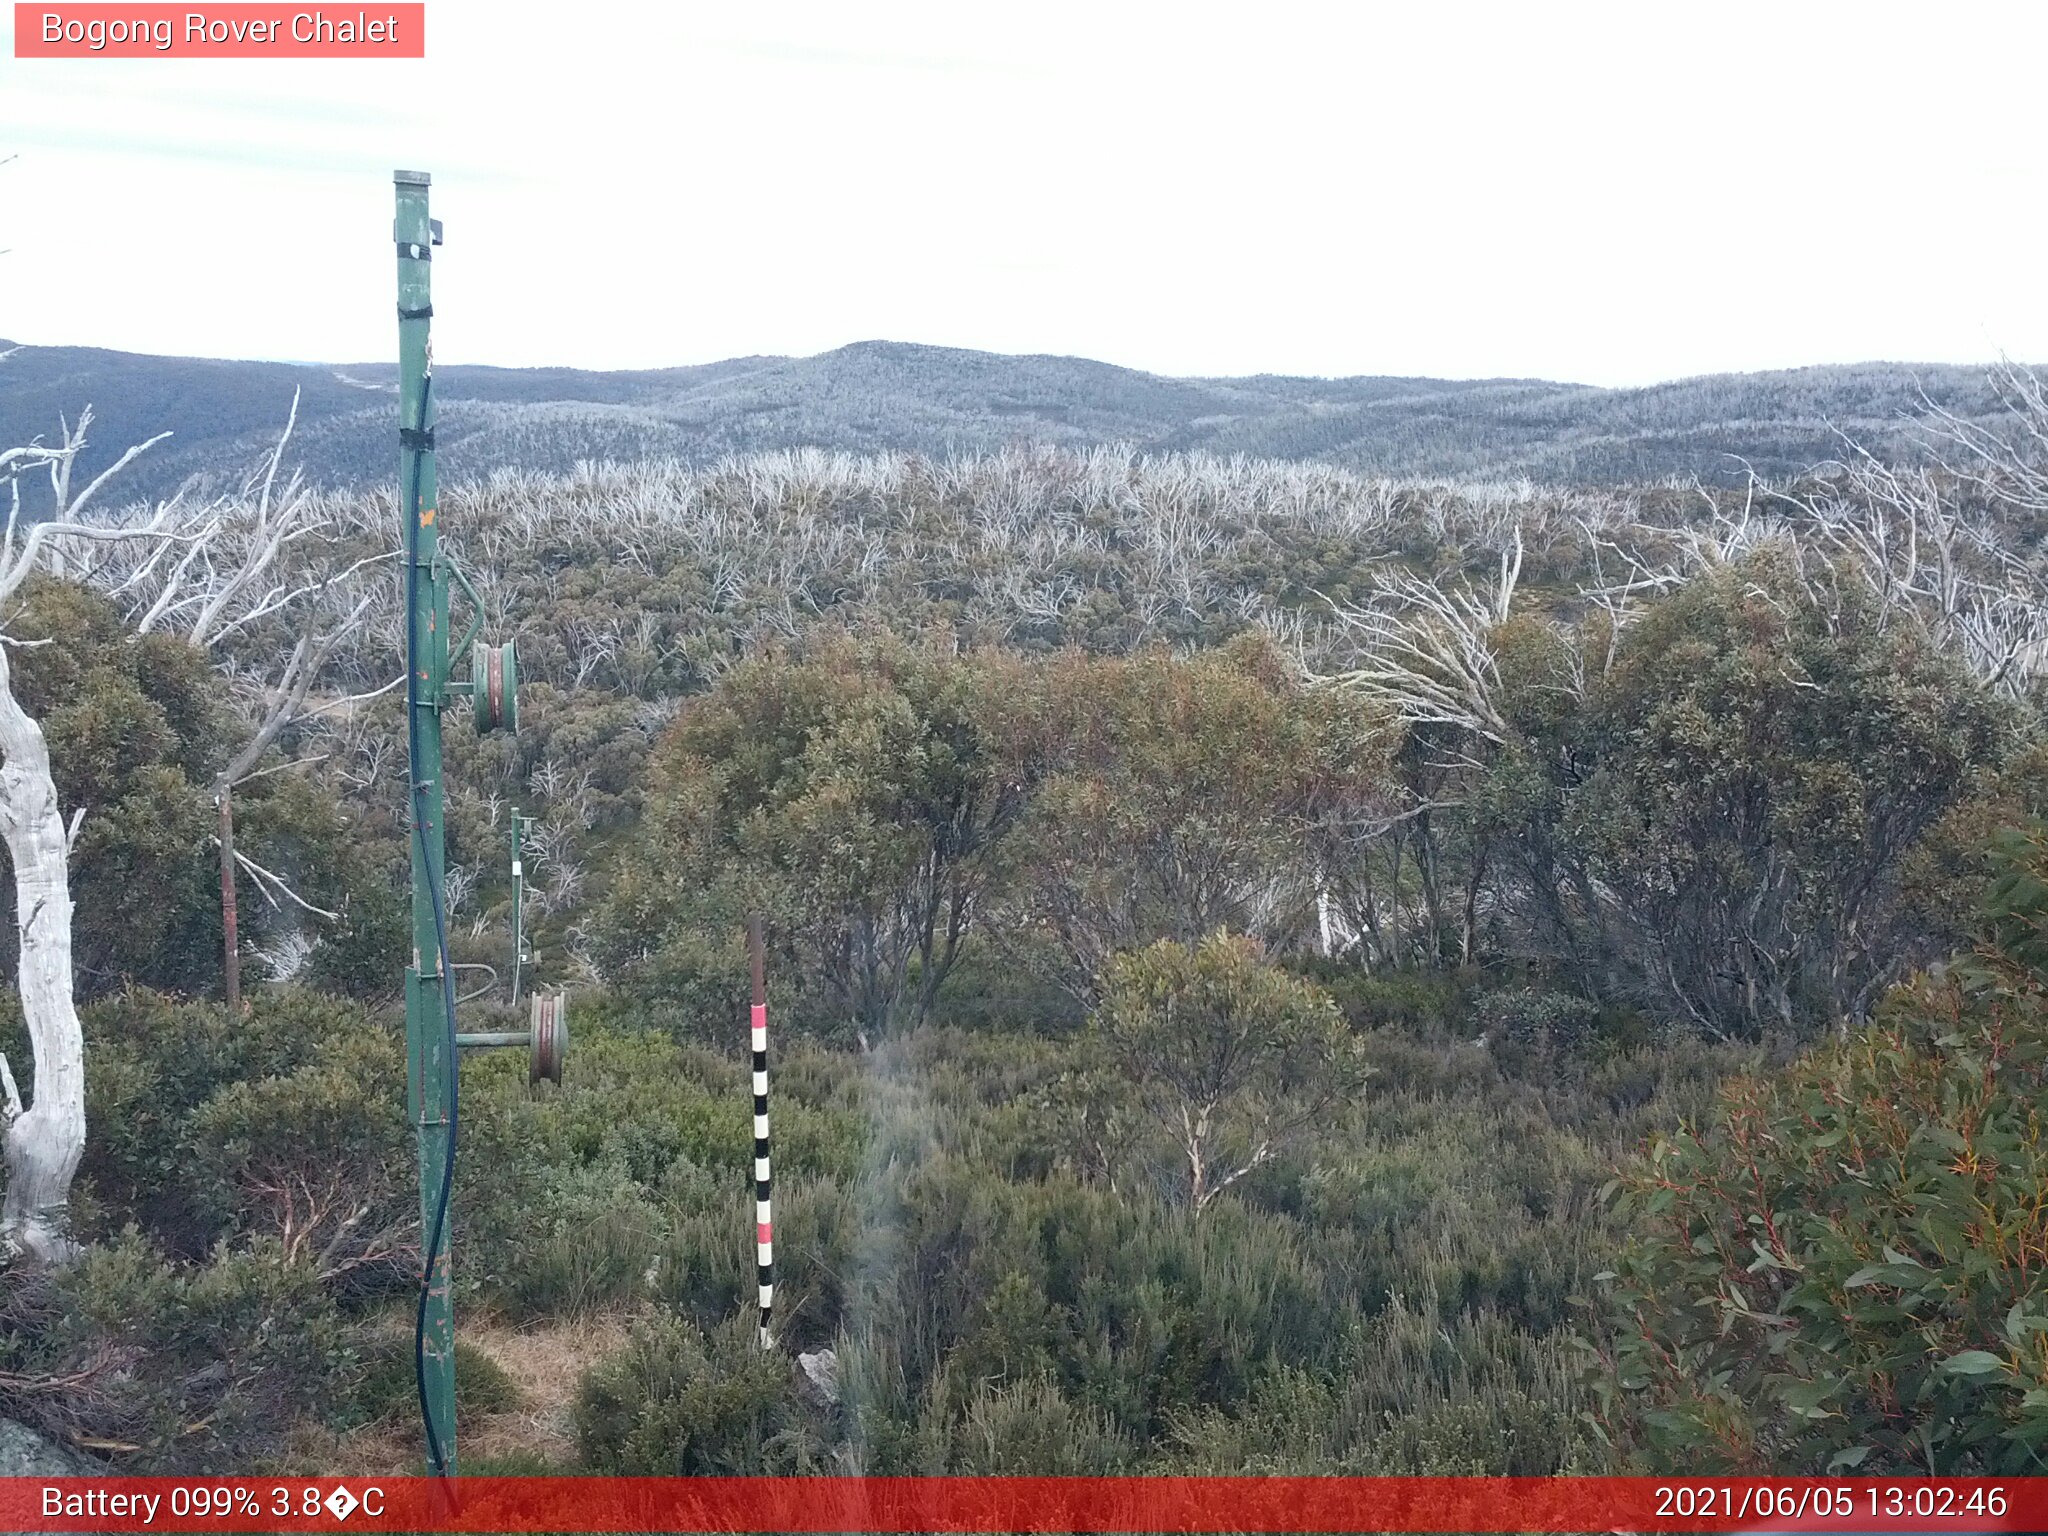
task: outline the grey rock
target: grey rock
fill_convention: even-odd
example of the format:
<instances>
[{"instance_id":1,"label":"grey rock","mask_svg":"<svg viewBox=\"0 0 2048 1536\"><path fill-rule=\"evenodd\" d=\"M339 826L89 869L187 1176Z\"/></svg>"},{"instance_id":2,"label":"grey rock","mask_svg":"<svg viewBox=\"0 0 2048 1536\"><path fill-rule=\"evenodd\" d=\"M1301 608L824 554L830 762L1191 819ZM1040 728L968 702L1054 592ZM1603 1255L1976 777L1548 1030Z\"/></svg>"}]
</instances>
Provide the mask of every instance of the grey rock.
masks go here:
<instances>
[{"instance_id":1,"label":"grey rock","mask_svg":"<svg viewBox=\"0 0 2048 1536\"><path fill-rule=\"evenodd\" d=\"M799 1386L807 1398L820 1406L836 1406L840 1399L837 1371L836 1353L829 1348L813 1352L802 1352L797 1357Z\"/></svg>"},{"instance_id":2,"label":"grey rock","mask_svg":"<svg viewBox=\"0 0 2048 1536\"><path fill-rule=\"evenodd\" d=\"M106 1473L105 1467L15 1421L0 1418L0 1476L40 1478L86 1476ZM0 1532L0 1536L25 1536L25 1533Z\"/></svg>"},{"instance_id":3,"label":"grey rock","mask_svg":"<svg viewBox=\"0 0 2048 1536\"><path fill-rule=\"evenodd\" d=\"M46 1438L26 1426L12 1420L0 1419L0 1477L25 1477L85 1476L106 1470L74 1451Z\"/></svg>"}]
</instances>

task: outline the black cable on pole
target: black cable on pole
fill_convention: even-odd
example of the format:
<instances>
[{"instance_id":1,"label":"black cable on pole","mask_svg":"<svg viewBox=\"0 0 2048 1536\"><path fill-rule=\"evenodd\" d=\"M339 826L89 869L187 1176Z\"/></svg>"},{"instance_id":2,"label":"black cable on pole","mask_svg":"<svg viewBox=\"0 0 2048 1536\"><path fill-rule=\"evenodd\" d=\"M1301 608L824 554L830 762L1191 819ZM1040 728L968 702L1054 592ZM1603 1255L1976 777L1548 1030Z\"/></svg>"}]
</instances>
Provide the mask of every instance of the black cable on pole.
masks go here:
<instances>
[{"instance_id":1,"label":"black cable on pole","mask_svg":"<svg viewBox=\"0 0 2048 1536\"><path fill-rule=\"evenodd\" d=\"M455 1001L450 979L449 953L440 869L433 868L428 854L423 798L427 784L416 777L419 762L418 543L423 456L431 381L430 367L423 377L417 424L410 430L413 455L406 507L407 690L408 770L412 778L411 807L416 856L426 876L436 932L439 984L444 1003L448 1068L448 1110L444 1166L431 1234L425 1248L416 1312L415 1343L416 1387L433 1470L437 1476L448 1476L448 1462L429 1407L425 1363L425 1322L436 1257L441 1247L452 1186L459 1099L459 1071Z\"/></svg>"}]
</instances>

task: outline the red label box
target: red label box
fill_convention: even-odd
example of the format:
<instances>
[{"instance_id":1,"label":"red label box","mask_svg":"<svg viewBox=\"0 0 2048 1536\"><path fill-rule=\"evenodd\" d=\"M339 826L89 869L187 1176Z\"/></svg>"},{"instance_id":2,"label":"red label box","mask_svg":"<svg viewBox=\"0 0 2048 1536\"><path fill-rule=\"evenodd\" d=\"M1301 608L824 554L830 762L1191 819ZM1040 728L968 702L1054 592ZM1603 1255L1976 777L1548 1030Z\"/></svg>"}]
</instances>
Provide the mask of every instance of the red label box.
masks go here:
<instances>
[{"instance_id":1,"label":"red label box","mask_svg":"<svg viewBox=\"0 0 2048 1536\"><path fill-rule=\"evenodd\" d=\"M17 58L425 58L425 4L421 1L328 6L239 3L184 5L100 3L78 4L16 2L14 6L14 53Z\"/></svg>"},{"instance_id":2,"label":"red label box","mask_svg":"<svg viewBox=\"0 0 2048 1536\"><path fill-rule=\"evenodd\" d=\"M1961 1479L1545 1477L1097 1477L480 1478L441 1483L421 1478L0 1478L0 1531L174 1534L178 1532L687 1533L985 1533L1074 1532L1216 1536L1225 1533L1605 1533L1659 1536L1712 1532L1907 1536L2048 1530L2048 1478Z\"/></svg>"}]
</instances>

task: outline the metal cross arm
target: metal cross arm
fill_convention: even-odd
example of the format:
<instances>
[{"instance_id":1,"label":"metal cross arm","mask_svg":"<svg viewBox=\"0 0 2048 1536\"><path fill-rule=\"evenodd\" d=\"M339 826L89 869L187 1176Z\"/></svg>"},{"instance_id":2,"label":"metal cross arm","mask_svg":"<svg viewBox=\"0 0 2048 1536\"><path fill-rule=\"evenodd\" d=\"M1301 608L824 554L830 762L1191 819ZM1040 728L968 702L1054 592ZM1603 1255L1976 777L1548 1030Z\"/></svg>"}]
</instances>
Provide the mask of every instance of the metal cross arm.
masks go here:
<instances>
[{"instance_id":1,"label":"metal cross arm","mask_svg":"<svg viewBox=\"0 0 2048 1536\"><path fill-rule=\"evenodd\" d=\"M529 1085L545 1080L560 1085L568 1042L566 995L556 994L534 994L530 1001L528 1030L462 1032L455 1037L458 1047L487 1049L506 1048L525 1048L529 1053Z\"/></svg>"}]
</instances>

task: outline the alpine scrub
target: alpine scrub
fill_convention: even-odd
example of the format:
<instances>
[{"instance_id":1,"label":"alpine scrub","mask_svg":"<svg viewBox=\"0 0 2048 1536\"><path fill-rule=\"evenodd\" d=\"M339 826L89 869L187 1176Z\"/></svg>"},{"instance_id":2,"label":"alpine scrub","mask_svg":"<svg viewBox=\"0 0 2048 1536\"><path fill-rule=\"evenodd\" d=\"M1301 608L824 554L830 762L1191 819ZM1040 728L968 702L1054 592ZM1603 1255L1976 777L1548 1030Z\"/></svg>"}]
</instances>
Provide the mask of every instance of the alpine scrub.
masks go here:
<instances>
[{"instance_id":1,"label":"alpine scrub","mask_svg":"<svg viewBox=\"0 0 2048 1536\"><path fill-rule=\"evenodd\" d=\"M1636 1231L1610 1281L1607 1324L1594 1369L1606 1427L1650 1465L1704 1470L1939 1475L2048 1472L2048 962L2048 838L2039 832L2007 839L2008 869L1989 894L1990 937L1979 950L1895 990L1868 1027L1815 1052L1778 1077L1733 1080L1709 1126L1656 1139L1639 1164L1609 1188L1613 1211Z\"/></svg>"}]
</instances>

